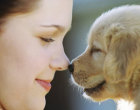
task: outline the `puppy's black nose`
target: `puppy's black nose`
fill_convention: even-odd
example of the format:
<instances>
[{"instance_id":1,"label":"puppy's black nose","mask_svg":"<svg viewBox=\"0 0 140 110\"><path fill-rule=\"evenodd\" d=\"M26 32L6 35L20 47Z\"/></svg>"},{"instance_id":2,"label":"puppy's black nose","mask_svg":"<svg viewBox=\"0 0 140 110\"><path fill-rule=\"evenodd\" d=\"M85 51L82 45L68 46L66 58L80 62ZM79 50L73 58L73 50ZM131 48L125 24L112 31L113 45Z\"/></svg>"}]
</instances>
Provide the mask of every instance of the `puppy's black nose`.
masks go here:
<instances>
[{"instance_id":1,"label":"puppy's black nose","mask_svg":"<svg viewBox=\"0 0 140 110\"><path fill-rule=\"evenodd\" d=\"M74 71L74 65L72 64L71 63L68 67L69 70L72 74Z\"/></svg>"}]
</instances>

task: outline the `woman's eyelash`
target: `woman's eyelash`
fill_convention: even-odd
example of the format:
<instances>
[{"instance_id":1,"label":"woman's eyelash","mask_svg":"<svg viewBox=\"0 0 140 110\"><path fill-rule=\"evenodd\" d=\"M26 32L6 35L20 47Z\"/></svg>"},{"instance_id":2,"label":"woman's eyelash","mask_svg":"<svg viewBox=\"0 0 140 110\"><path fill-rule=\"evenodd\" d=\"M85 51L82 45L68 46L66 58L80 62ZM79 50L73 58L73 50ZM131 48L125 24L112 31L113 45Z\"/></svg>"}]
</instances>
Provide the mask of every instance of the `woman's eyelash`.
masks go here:
<instances>
[{"instance_id":1,"label":"woman's eyelash","mask_svg":"<svg viewBox=\"0 0 140 110\"><path fill-rule=\"evenodd\" d=\"M40 37L40 39L46 42L53 42L54 40L55 39L47 38Z\"/></svg>"}]
</instances>

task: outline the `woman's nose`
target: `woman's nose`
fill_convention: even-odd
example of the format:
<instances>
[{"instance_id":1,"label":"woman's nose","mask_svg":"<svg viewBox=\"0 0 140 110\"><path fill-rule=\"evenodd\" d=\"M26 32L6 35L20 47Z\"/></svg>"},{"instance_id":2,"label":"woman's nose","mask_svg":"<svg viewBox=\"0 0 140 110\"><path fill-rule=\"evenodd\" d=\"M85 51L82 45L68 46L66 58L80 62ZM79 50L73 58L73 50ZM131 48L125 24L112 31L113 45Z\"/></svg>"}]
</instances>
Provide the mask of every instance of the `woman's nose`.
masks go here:
<instances>
[{"instance_id":1,"label":"woman's nose","mask_svg":"<svg viewBox=\"0 0 140 110\"><path fill-rule=\"evenodd\" d=\"M58 71L66 70L67 69L69 64L70 64L70 62L68 58L65 54L63 51L60 55L58 54L57 53L51 62L49 66L50 66L50 68L55 70Z\"/></svg>"}]
</instances>

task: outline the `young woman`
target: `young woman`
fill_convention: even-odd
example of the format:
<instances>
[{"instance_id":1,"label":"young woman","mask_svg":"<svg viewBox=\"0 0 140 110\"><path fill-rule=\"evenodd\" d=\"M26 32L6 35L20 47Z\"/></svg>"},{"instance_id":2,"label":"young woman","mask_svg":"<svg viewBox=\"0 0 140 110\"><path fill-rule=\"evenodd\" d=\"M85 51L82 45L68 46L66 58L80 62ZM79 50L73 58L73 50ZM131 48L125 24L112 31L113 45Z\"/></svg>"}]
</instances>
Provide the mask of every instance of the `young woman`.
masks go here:
<instances>
[{"instance_id":1,"label":"young woman","mask_svg":"<svg viewBox=\"0 0 140 110\"><path fill-rule=\"evenodd\" d=\"M64 52L62 43L65 35L71 27L72 11L72 0L0 0L0 100L1 110L43 110L45 106L45 96L51 88L51 84L50 83L53 79L56 70L61 71L67 69L69 61Z\"/></svg>"}]
</instances>

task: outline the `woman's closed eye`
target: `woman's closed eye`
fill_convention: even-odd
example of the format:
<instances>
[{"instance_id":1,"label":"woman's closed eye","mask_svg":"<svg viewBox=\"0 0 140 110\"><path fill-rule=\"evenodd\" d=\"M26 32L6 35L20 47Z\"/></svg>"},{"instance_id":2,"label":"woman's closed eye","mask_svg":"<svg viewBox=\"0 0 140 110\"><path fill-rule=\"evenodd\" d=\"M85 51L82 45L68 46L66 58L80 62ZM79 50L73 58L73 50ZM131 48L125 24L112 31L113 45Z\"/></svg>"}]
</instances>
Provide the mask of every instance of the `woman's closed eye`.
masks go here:
<instances>
[{"instance_id":1,"label":"woman's closed eye","mask_svg":"<svg viewBox=\"0 0 140 110\"><path fill-rule=\"evenodd\" d=\"M41 40L49 43L54 41L54 39L50 38L48 38L40 37Z\"/></svg>"},{"instance_id":2,"label":"woman's closed eye","mask_svg":"<svg viewBox=\"0 0 140 110\"><path fill-rule=\"evenodd\" d=\"M48 45L55 41L55 40L50 37L39 37L40 40L42 45L44 45L42 46Z\"/></svg>"}]
</instances>

